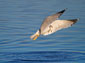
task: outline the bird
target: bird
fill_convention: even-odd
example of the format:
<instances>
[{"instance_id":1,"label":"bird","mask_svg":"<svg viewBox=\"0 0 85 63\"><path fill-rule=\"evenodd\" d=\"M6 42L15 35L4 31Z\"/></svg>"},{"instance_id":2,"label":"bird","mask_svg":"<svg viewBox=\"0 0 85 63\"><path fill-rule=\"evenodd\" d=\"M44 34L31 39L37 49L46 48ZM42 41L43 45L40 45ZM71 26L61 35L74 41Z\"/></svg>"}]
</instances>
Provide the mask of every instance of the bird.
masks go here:
<instances>
[{"instance_id":1,"label":"bird","mask_svg":"<svg viewBox=\"0 0 85 63\"><path fill-rule=\"evenodd\" d=\"M67 9L66 7L64 10L63 8L63 10L49 16L45 18L40 27L36 32L36 33L30 36L31 39L35 40L41 35L45 36L48 35L52 34L57 31L62 29L70 27L74 24L79 20L79 18L75 19L62 20L58 19Z\"/></svg>"}]
</instances>

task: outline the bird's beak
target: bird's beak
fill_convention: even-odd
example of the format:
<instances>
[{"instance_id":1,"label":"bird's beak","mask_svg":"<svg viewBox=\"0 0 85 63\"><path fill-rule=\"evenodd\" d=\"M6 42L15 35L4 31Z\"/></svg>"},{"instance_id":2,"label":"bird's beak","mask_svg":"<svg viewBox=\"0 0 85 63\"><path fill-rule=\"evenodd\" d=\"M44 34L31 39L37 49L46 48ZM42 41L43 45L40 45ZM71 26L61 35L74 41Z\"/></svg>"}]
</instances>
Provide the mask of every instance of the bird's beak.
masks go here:
<instances>
[{"instance_id":1,"label":"bird's beak","mask_svg":"<svg viewBox=\"0 0 85 63\"><path fill-rule=\"evenodd\" d=\"M33 39L34 40L36 40L39 36L37 33Z\"/></svg>"}]
</instances>

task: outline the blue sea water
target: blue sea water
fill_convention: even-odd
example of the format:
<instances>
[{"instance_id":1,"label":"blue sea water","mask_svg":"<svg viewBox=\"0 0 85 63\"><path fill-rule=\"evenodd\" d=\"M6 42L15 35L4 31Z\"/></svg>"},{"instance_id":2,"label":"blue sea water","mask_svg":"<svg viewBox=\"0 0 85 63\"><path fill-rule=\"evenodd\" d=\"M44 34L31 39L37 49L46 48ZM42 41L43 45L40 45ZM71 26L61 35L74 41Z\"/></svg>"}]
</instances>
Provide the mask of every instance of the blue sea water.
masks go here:
<instances>
[{"instance_id":1,"label":"blue sea water","mask_svg":"<svg viewBox=\"0 0 85 63\"><path fill-rule=\"evenodd\" d=\"M85 0L0 0L0 63L84 63L85 61L85 20ZM80 18L80 19L76 24L69 28L58 31L55 33L51 35L47 36L41 36L36 40L34 41L29 38L31 35L35 33L40 26L42 22L46 17L55 13L59 11L65 9L63 8L68 8L67 11L58 19L71 19Z\"/></svg>"}]
</instances>

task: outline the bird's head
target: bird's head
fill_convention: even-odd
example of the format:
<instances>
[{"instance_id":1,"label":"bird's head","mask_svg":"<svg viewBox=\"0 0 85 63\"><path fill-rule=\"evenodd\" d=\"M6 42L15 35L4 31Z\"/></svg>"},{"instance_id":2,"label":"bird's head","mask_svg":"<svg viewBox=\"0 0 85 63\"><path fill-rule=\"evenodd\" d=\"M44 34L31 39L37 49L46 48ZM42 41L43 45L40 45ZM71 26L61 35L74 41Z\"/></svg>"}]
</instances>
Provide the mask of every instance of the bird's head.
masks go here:
<instances>
[{"instance_id":1,"label":"bird's head","mask_svg":"<svg viewBox=\"0 0 85 63\"><path fill-rule=\"evenodd\" d=\"M30 36L31 39L35 40L40 36L39 29L34 35Z\"/></svg>"}]
</instances>

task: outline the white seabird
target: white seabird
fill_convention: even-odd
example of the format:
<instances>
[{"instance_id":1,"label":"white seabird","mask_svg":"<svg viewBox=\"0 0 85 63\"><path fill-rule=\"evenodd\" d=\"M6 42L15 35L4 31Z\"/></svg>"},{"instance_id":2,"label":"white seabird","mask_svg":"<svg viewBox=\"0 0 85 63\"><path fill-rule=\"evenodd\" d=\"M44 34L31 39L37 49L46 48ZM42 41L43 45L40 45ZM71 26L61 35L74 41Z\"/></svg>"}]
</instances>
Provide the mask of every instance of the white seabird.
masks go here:
<instances>
[{"instance_id":1,"label":"white seabird","mask_svg":"<svg viewBox=\"0 0 85 63\"><path fill-rule=\"evenodd\" d=\"M41 35L45 35L43 36L51 34L61 29L70 27L71 26L76 23L79 19L75 19L65 20L60 20L56 19L58 18L67 10L65 9L59 12L57 12L57 13L47 17L43 22L41 25L40 29L39 30L38 29L36 33L29 37L32 38L30 39L36 40L38 36L39 37Z\"/></svg>"}]
</instances>

